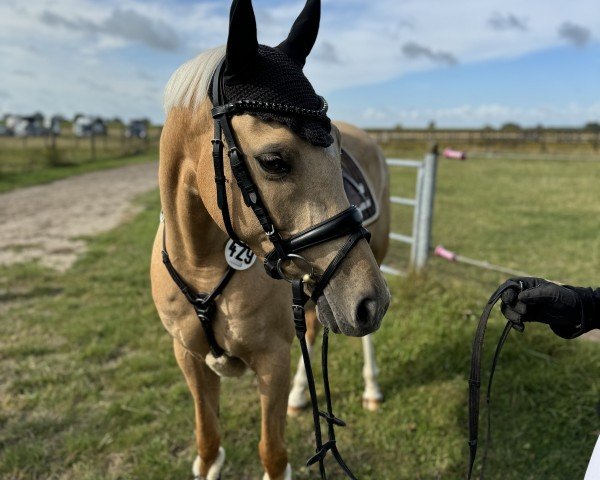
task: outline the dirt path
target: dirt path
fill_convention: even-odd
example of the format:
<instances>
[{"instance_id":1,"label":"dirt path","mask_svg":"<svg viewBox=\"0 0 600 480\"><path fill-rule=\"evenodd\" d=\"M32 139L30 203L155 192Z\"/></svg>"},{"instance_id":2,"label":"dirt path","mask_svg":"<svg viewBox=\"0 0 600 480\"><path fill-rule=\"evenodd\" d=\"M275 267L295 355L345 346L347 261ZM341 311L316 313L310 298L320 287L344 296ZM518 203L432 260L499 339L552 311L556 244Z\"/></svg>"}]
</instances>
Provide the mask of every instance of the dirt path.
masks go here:
<instances>
[{"instance_id":1,"label":"dirt path","mask_svg":"<svg viewBox=\"0 0 600 480\"><path fill-rule=\"evenodd\" d=\"M157 187L157 163L145 163L80 175L38 186L23 188L0 195L0 265L8 265L35 260L48 267L63 271L69 268L86 247L86 242L79 237L93 235L110 230L137 213L138 209L131 202L136 196Z\"/></svg>"}]
</instances>

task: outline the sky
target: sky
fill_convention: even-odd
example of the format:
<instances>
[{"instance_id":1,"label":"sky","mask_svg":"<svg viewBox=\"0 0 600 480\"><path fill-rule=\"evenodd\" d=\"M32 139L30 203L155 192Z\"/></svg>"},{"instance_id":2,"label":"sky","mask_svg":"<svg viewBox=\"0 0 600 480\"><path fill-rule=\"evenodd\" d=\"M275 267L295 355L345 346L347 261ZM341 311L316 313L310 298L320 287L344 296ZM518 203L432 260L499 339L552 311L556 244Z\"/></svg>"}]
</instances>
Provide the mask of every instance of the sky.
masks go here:
<instances>
[{"instance_id":1,"label":"sky","mask_svg":"<svg viewBox=\"0 0 600 480\"><path fill-rule=\"evenodd\" d=\"M509 121L526 126L578 126L600 119L600 1L594 0L332 0L324 0L319 37L304 71L319 93L327 97L332 118L348 121L363 127L425 127L433 120L438 127L497 127ZM158 123L163 123L162 90L176 68L205 49L227 43L229 0L30 0L23 2L1 0L0 5L0 114L40 112L70 116L78 112L125 119L147 117ZM304 4L303 0L254 0L260 43L274 46L283 41Z\"/></svg>"}]
</instances>

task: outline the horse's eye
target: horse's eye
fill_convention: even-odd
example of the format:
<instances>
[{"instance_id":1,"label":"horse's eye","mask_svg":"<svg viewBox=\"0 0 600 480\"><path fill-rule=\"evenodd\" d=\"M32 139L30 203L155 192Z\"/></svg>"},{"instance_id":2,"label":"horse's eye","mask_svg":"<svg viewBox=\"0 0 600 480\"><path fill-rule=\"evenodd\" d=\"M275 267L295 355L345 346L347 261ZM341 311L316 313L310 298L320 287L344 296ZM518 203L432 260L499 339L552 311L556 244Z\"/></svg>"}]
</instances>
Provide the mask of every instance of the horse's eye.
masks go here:
<instances>
[{"instance_id":1,"label":"horse's eye","mask_svg":"<svg viewBox=\"0 0 600 480\"><path fill-rule=\"evenodd\" d=\"M289 173L291 169L290 165L284 161L281 155L272 153L267 154L263 154L256 157L256 159L263 170L268 173L274 175L278 175L280 176Z\"/></svg>"}]
</instances>

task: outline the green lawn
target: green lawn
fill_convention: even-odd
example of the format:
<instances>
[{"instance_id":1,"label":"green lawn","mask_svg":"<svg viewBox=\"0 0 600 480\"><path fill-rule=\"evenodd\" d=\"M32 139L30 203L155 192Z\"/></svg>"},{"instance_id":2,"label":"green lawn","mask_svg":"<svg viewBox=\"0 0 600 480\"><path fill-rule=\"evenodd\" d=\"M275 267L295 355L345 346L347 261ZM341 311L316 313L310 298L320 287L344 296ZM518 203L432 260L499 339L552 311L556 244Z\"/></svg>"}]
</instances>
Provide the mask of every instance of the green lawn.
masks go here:
<instances>
[{"instance_id":1,"label":"green lawn","mask_svg":"<svg viewBox=\"0 0 600 480\"><path fill-rule=\"evenodd\" d=\"M193 450L193 409L189 394L171 353L171 341L158 320L149 294L148 261L159 206L156 192L140 199L146 209L135 220L91 241L89 252L68 273L60 274L31 265L0 269L0 477L4 479L189 479ZM432 259L427 276L388 280L395 298L376 341L386 402L379 413L365 413L360 406L362 353L359 339L332 338L331 373L337 412L350 426L338 435L342 451L360 479L463 479L467 462L466 427L466 387L472 338L479 313L487 297L504 276ZM435 241L469 256L579 284L600 284L600 206L598 200L599 163L470 160L462 164L441 159L434 231ZM522 335L512 334L500 361L494 391L494 446L487 471L487 479L581 479L600 427L597 409L600 396L600 344L579 340L568 342L554 337L544 326L532 325ZM224 381L222 408L223 440L228 453L223 479L260 479L262 474L256 448L259 432L258 398L252 377ZM308 414L289 421L287 438L296 479L317 478L300 466L311 453L311 420ZM393 193L407 195L414 180L398 169L393 177ZM497 311L491 321L487 358L504 323ZM409 213L395 207L394 230L403 231L410 225ZM389 261L400 267L405 264L405 249L395 249Z\"/></svg>"},{"instance_id":2,"label":"green lawn","mask_svg":"<svg viewBox=\"0 0 600 480\"><path fill-rule=\"evenodd\" d=\"M87 172L121 166L133 163L152 161L158 159L158 150L157 145L158 133L154 133L153 140L148 142L138 139L121 139L114 131L110 137L97 137L95 158L91 157L90 139L79 139L67 134L57 137L56 149L52 149L49 139L42 137L17 138L13 137L0 137L0 193L17 188L49 182L70 176Z\"/></svg>"},{"instance_id":3,"label":"green lawn","mask_svg":"<svg viewBox=\"0 0 600 480\"><path fill-rule=\"evenodd\" d=\"M600 161L540 161L473 159L463 162L440 158L439 162L433 234L433 245L440 244L463 255L568 283L600 283ZM414 175L412 170L392 168L392 195L414 196ZM461 282L467 276L472 276L479 284L484 273L477 269L449 264L435 258L432 263L436 274L447 273L452 279L459 270ZM408 207L394 206L393 230L405 233L410 232L412 210ZM398 265L403 266L404 250L401 246L388 256L391 262L399 260ZM494 273L491 279L493 284L497 279Z\"/></svg>"}]
</instances>

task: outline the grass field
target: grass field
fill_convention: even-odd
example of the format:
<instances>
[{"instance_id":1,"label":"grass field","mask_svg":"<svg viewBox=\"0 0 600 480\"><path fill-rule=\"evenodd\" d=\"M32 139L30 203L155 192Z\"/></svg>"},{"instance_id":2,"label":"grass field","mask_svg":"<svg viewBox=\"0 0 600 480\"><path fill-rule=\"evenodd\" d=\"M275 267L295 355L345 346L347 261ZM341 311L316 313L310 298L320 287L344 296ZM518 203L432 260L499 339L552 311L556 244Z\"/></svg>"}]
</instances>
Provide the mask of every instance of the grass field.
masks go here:
<instances>
[{"instance_id":1,"label":"grass field","mask_svg":"<svg viewBox=\"0 0 600 480\"><path fill-rule=\"evenodd\" d=\"M170 339L157 318L149 293L148 260L159 207L156 193L140 198L145 210L135 220L91 241L89 252L68 273L60 274L31 265L0 269L0 479L189 479L193 450L193 409L187 388L173 358ZM360 479L463 479L467 461L466 428L466 387L472 338L480 309L503 276L433 259L426 277L388 278L394 299L376 342L386 402L379 413L366 413L360 408L362 358L360 340L336 337L332 340L331 371L337 413L351 425L338 436L342 451ZM468 256L586 286L600 283L600 203L598 199L600 163L588 162L493 160L473 160L463 163L440 160L433 240ZM566 341L554 337L544 326L530 325L523 335L511 335L500 361L494 388L494 439L486 479L581 479L600 428L600 344L582 340ZM256 387L250 376L237 381L224 380L221 411L224 445L228 453L223 479L257 479L263 477L257 454L259 415ZM309 414L289 420L287 439L296 479L316 478L301 466L311 452L311 422ZM393 173L393 193L409 197L414 179L399 169ZM394 231L406 231L410 223L409 211L394 206ZM487 354L504 325L497 311L491 321ZM394 246L388 264L405 266L407 250Z\"/></svg>"},{"instance_id":2,"label":"grass field","mask_svg":"<svg viewBox=\"0 0 600 480\"><path fill-rule=\"evenodd\" d=\"M55 147L52 148L51 139L44 137L0 137L0 193L15 188L49 182L77 174L101 169L112 168L128 164L158 159L158 141L159 133L154 126L149 140L122 138L117 132L110 130L108 136L95 138L95 151L92 153L90 137L79 139L67 134L57 137Z\"/></svg>"}]
</instances>

